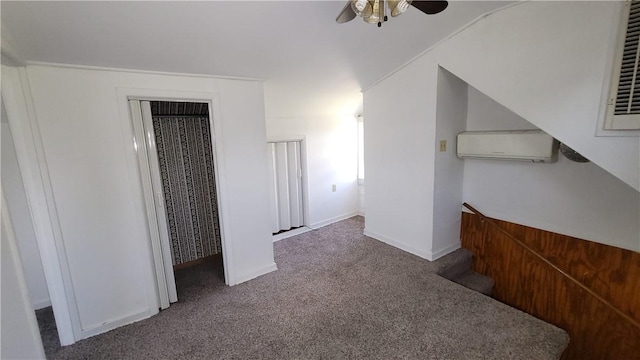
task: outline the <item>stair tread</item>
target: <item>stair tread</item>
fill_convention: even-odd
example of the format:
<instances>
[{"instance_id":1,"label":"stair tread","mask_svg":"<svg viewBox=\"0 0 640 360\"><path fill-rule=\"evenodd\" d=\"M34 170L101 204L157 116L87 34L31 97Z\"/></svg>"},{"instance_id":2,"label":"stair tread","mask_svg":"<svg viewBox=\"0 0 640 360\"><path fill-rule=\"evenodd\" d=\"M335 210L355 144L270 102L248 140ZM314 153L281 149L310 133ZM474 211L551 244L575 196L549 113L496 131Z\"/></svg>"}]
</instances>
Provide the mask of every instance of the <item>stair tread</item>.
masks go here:
<instances>
[{"instance_id":1,"label":"stair tread","mask_svg":"<svg viewBox=\"0 0 640 360\"><path fill-rule=\"evenodd\" d=\"M486 295L491 295L492 289L494 285L494 279L471 270L470 270L452 280L457 283L466 287L480 292Z\"/></svg>"},{"instance_id":2,"label":"stair tread","mask_svg":"<svg viewBox=\"0 0 640 360\"><path fill-rule=\"evenodd\" d=\"M435 261L436 273L441 276L450 280L461 275L470 269L473 255L468 249L461 248Z\"/></svg>"}]
</instances>

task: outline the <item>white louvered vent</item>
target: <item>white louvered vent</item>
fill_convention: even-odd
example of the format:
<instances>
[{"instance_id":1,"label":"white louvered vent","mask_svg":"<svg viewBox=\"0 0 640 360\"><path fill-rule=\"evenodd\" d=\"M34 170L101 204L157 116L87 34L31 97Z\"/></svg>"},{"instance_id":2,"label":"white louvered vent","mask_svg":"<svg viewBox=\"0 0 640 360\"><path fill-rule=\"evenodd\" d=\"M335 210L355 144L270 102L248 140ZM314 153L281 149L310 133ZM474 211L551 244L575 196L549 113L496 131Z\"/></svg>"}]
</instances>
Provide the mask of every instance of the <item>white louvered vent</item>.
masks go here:
<instances>
[{"instance_id":1,"label":"white louvered vent","mask_svg":"<svg viewBox=\"0 0 640 360\"><path fill-rule=\"evenodd\" d=\"M628 1L625 5L616 56L614 75L612 80L611 95L604 129L617 130L623 130L640 129L640 1Z\"/></svg>"},{"instance_id":2,"label":"white louvered vent","mask_svg":"<svg viewBox=\"0 0 640 360\"><path fill-rule=\"evenodd\" d=\"M614 114L616 115L629 114L636 114L640 113L640 82L636 82L638 70L640 34L640 2L634 0L630 6L630 10L626 32L622 61L620 68L620 75Z\"/></svg>"}]
</instances>

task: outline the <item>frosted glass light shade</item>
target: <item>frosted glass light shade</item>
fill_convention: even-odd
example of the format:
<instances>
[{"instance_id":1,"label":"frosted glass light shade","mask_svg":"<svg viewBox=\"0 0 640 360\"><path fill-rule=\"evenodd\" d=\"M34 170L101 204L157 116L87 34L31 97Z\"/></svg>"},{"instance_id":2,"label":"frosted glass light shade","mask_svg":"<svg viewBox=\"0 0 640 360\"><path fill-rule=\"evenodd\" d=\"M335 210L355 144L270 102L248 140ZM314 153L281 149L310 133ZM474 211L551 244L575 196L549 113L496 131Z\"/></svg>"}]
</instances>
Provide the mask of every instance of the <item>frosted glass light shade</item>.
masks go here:
<instances>
[{"instance_id":1,"label":"frosted glass light shade","mask_svg":"<svg viewBox=\"0 0 640 360\"><path fill-rule=\"evenodd\" d=\"M372 11L371 11L370 15L366 16L364 16L364 21L371 24L379 23L381 19L380 18L380 4L382 0L371 0L370 3Z\"/></svg>"},{"instance_id":2,"label":"frosted glass light shade","mask_svg":"<svg viewBox=\"0 0 640 360\"><path fill-rule=\"evenodd\" d=\"M412 0L388 0L387 3L388 3L391 14L392 17L396 17L402 14L408 9L411 4Z\"/></svg>"},{"instance_id":3,"label":"frosted glass light shade","mask_svg":"<svg viewBox=\"0 0 640 360\"><path fill-rule=\"evenodd\" d=\"M372 6L368 0L351 0L351 6L354 12L359 16L363 17L367 17L371 15L373 11L373 7Z\"/></svg>"}]
</instances>

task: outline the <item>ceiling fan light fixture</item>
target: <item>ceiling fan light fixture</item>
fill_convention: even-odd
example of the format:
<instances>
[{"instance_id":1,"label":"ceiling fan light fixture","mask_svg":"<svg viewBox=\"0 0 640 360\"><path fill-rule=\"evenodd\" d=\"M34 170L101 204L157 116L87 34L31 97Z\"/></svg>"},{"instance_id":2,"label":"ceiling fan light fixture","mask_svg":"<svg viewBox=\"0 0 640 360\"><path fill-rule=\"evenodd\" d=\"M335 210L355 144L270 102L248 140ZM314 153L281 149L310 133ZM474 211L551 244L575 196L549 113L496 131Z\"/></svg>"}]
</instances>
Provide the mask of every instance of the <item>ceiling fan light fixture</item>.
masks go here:
<instances>
[{"instance_id":1,"label":"ceiling fan light fixture","mask_svg":"<svg viewBox=\"0 0 640 360\"><path fill-rule=\"evenodd\" d=\"M364 21L371 24L375 24L379 22L379 16L376 14L374 13L371 15L363 18Z\"/></svg>"},{"instance_id":2,"label":"ceiling fan light fixture","mask_svg":"<svg viewBox=\"0 0 640 360\"><path fill-rule=\"evenodd\" d=\"M351 6L356 15L363 17L367 17L371 15L373 11L373 10L372 6L368 0L351 0Z\"/></svg>"},{"instance_id":3,"label":"ceiling fan light fixture","mask_svg":"<svg viewBox=\"0 0 640 360\"><path fill-rule=\"evenodd\" d=\"M380 11L379 6L380 0L372 0L368 2L371 9L371 11L368 15L364 16L363 15L363 20L368 23L373 24L378 23L380 19L379 14Z\"/></svg>"},{"instance_id":4,"label":"ceiling fan light fixture","mask_svg":"<svg viewBox=\"0 0 640 360\"><path fill-rule=\"evenodd\" d=\"M389 0L387 1L391 14L392 17L396 17L404 13L408 9L411 4L412 0Z\"/></svg>"},{"instance_id":5,"label":"ceiling fan light fixture","mask_svg":"<svg viewBox=\"0 0 640 360\"><path fill-rule=\"evenodd\" d=\"M448 1L442 0L425 0L421 1L415 0L347 0L345 6L336 18L336 23L346 23L358 16L362 17L365 22L375 24L379 27L388 20L388 15L396 17L406 12L411 5L427 15L431 15L439 13L445 10L448 5Z\"/></svg>"}]
</instances>

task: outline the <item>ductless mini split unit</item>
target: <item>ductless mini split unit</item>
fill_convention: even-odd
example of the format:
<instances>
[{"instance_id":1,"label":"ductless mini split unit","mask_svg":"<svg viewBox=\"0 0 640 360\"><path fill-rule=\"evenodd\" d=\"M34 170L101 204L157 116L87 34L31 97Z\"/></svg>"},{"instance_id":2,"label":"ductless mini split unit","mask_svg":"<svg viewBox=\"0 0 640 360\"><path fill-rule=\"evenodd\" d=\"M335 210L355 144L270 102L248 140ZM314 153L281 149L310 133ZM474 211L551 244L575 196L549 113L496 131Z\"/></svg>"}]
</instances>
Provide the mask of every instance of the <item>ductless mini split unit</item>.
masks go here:
<instances>
[{"instance_id":1,"label":"ductless mini split unit","mask_svg":"<svg viewBox=\"0 0 640 360\"><path fill-rule=\"evenodd\" d=\"M491 159L504 160L527 161L538 163L552 163L557 161L559 142L546 133L540 130L521 130L517 131L485 131L463 132L458 134L457 139L457 156L463 159Z\"/></svg>"}]
</instances>

